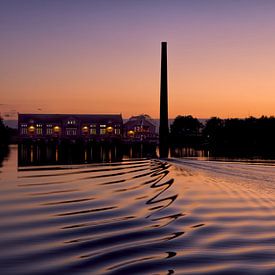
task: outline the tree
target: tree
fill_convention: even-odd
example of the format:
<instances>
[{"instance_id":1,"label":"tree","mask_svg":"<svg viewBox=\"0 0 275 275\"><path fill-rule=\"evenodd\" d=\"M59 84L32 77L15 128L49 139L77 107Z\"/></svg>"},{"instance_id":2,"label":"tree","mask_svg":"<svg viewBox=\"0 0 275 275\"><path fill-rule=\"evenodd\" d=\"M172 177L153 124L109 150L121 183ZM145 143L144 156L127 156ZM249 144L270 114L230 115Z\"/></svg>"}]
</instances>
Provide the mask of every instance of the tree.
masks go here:
<instances>
[{"instance_id":1,"label":"tree","mask_svg":"<svg viewBox=\"0 0 275 275\"><path fill-rule=\"evenodd\" d=\"M182 116L178 115L175 119L171 126L171 142L175 144L179 144L192 145L199 143L200 132L202 125L198 119L194 118L190 115L186 116Z\"/></svg>"},{"instance_id":2,"label":"tree","mask_svg":"<svg viewBox=\"0 0 275 275\"><path fill-rule=\"evenodd\" d=\"M7 127L4 125L3 120L0 116L0 145L7 144L8 144L9 140L9 135Z\"/></svg>"}]
</instances>

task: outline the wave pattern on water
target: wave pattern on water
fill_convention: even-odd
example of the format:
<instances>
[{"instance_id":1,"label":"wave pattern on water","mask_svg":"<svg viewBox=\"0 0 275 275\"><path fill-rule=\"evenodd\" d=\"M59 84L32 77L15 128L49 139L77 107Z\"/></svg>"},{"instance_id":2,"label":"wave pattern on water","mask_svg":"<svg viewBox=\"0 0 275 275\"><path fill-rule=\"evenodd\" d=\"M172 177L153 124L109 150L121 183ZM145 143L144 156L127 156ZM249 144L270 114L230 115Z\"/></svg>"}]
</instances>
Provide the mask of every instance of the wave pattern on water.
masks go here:
<instances>
[{"instance_id":1,"label":"wave pattern on water","mask_svg":"<svg viewBox=\"0 0 275 275\"><path fill-rule=\"evenodd\" d=\"M137 160L111 164L74 166L61 166L56 169L47 169L40 167L19 170L16 179L12 179L1 186L0 216L1 220L0 235L0 245L2 249L0 257L0 274L203 274L236 273L251 274L258 273L275 274L275 224L274 193L258 193L257 189L238 183L235 178L223 180L214 176L208 176L186 166L176 166L157 160Z\"/></svg>"}]
</instances>

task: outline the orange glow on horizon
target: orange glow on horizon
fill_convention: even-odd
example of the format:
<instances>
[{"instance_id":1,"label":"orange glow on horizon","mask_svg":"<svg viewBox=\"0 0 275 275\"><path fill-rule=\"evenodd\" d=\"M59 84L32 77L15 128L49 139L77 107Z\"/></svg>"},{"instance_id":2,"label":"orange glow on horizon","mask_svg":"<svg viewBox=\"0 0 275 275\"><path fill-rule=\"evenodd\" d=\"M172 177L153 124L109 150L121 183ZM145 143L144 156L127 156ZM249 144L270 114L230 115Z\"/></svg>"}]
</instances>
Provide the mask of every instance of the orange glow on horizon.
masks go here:
<instances>
[{"instance_id":1,"label":"orange glow on horizon","mask_svg":"<svg viewBox=\"0 0 275 275\"><path fill-rule=\"evenodd\" d=\"M1 84L0 103L0 113L5 118L16 118L16 113L70 113L87 114L96 113L121 114L126 118L143 113L155 118L159 118L160 62L160 41L168 41L169 118L190 114L199 118L217 116L222 118L270 115L275 115L275 38L274 34L275 18L275 4L271 1L263 6L253 3L249 5L235 1L221 1L215 6L204 0L198 6L191 1L175 1L174 5L166 3L158 9L151 3L131 4L127 5L128 13L122 13L122 7L112 5L114 13L106 15L105 10L91 2L86 4L72 4L74 8L63 12L62 4L55 17L50 17L55 9L49 3L49 9L30 5L37 13L30 14L27 9L16 10L14 6L2 12L3 20L2 43L0 53L1 63L0 80ZM25 20L25 26L11 11L21 13L20 18ZM169 19L163 22L163 15Z\"/></svg>"}]
</instances>

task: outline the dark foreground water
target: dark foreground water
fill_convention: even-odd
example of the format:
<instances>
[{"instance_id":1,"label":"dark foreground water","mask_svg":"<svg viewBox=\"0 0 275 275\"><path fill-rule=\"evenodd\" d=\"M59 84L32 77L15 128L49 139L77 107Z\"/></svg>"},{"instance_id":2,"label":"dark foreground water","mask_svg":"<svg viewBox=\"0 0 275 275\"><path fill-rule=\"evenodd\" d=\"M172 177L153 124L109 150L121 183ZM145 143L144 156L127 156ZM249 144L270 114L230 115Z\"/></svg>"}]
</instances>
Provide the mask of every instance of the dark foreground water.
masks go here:
<instances>
[{"instance_id":1,"label":"dark foreground water","mask_svg":"<svg viewBox=\"0 0 275 275\"><path fill-rule=\"evenodd\" d=\"M3 163L0 172L0 274L275 274L275 167L273 163L234 163L171 159L169 163L156 160L129 160L116 163L27 167L17 169L17 148L13 147L8 158Z\"/></svg>"}]
</instances>

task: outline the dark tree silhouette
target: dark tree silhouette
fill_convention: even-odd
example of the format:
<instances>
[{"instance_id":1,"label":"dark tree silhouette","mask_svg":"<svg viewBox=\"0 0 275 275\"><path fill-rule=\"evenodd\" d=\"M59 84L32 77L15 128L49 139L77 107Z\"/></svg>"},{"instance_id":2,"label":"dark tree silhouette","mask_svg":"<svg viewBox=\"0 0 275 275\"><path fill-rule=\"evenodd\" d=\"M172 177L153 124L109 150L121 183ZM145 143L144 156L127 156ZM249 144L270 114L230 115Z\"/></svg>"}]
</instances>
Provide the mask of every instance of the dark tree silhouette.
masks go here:
<instances>
[{"instance_id":1,"label":"dark tree silhouette","mask_svg":"<svg viewBox=\"0 0 275 275\"><path fill-rule=\"evenodd\" d=\"M3 120L0 116L0 145L8 144L9 142L9 133L8 128L4 125Z\"/></svg>"},{"instance_id":2,"label":"dark tree silhouette","mask_svg":"<svg viewBox=\"0 0 275 275\"><path fill-rule=\"evenodd\" d=\"M269 117L263 116L259 118L251 117L243 119L234 118L228 119L221 119L217 117L213 117L206 121L206 125L202 125L199 120L190 116L178 116L176 118L171 126L171 131L170 140L172 147L190 147L210 150L210 153L214 156L220 155L225 156L229 155L234 156L254 156L275 157L275 117Z\"/></svg>"},{"instance_id":3,"label":"dark tree silhouette","mask_svg":"<svg viewBox=\"0 0 275 275\"><path fill-rule=\"evenodd\" d=\"M15 142L17 134L17 130L15 129L10 128L4 125L3 120L0 116L0 146L7 145L12 142Z\"/></svg>"},{"instance_id":4,"label":"dark tree silhouette","mask_svg":"<svg viewBox=\"0 0 275 275\"><path fill-rule=\"evenodd\" d=\"M203 134L206 144L206 148L212 150L214 154L218 153L223 155L227 154L242 155L267 155L265 154L274 155L275 153L275 118L262 116L261 118L250 117L243 119L225 119L223 120L215 117L208 120L203 130Z\"/></svg>"},{"instance_id":5,"label":"dark tree silhouette","mask_svg":"<svg viewBox=\"0 0 275 275\"><path fill-rule=\"evenodd\" d=\"M191 145L199 144L201 141L201 129L202 125L198 119L194 118L190 115L186 116L177 116L171 126L171 136L170 134L171 142L172 144Z\"/></svg>"}]
</instances>

